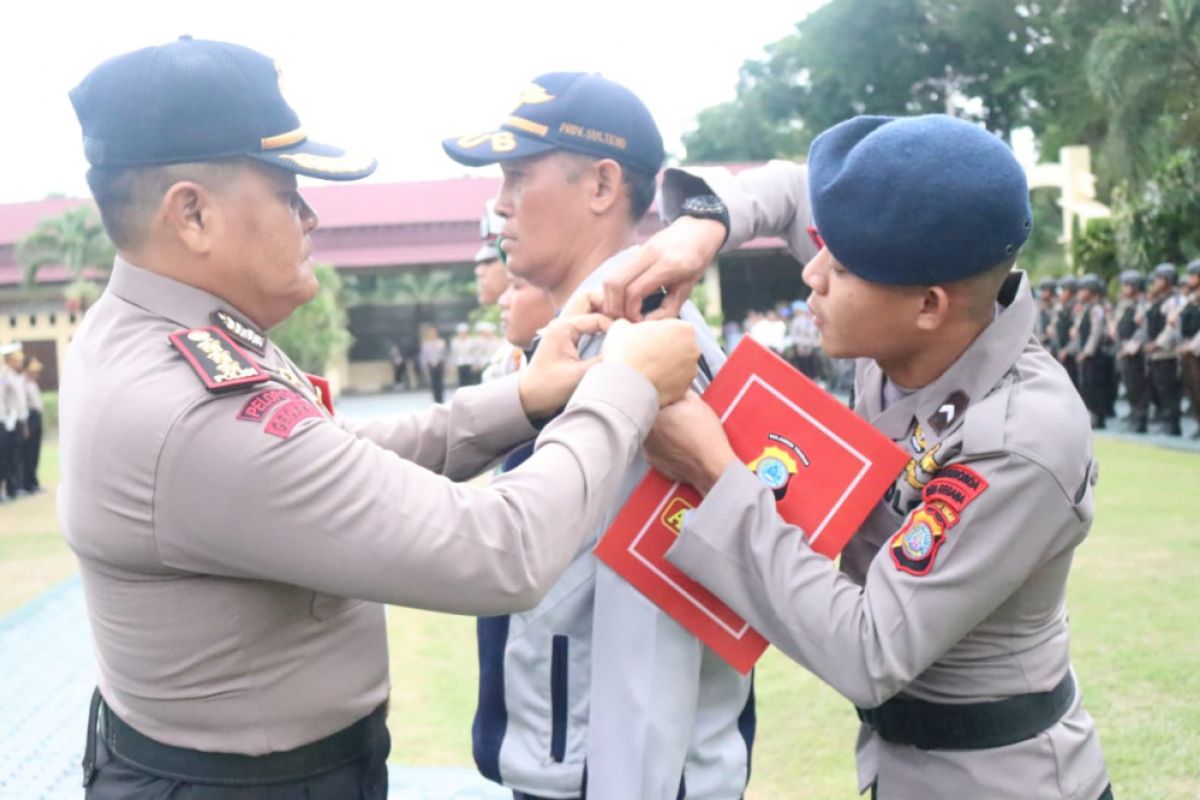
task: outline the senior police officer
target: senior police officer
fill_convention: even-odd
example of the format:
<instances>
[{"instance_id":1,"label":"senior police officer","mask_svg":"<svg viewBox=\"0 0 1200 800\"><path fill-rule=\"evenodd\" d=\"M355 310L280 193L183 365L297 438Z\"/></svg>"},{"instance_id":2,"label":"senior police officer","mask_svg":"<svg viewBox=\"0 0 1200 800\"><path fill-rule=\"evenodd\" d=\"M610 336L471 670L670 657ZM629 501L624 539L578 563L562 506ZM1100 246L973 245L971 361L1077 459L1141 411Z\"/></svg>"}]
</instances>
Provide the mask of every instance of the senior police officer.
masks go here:
<instances>
[{"instance_id":1,"label":"senior police officer","mask_svg":"<svg viewBox=\"0 0 1200 800\"><path fill-rule=\"evenodd\" d=\"M296 189L296 174L349 180L370 174L375 163L309 140L280 93L278 69L268 57L234 44L186 39L112 58L92 71L70 95L83 130L89 183L118 254L107 291L86 317L70 348L61 386L62 484L58 506L64 534L79 559L99 669L84 765L85 784L94 798L175 796L349 798L386 796L388 655L381 601L458 613L496 613L533 606L563 571L587 529L610 503L661 401L680 395L694 374L698 350L689 326L612 326L598 362L579 360L575 342L605 327L597 317L556 322L527 373L457 394L453 403L413 415L360 423L336 419L328 397L263 333L315 294L311 237L318 218ZM537 436L537 447L525 466L496 480L486 491L461 483L515 444ZM546 420L566 406L538 435L531 420Z\"/></svg>"},{"instance_id":2,"label":"senior police officer","mask_svg":"<svg viewBox=\"0 0 1200 800\"><path fill-rule=\"evenodd\" d=\"M814 233L825 245L803 270L826 349L836 356L858 356L855 411L930 468L915 487L902 475L841 554L841 570L809 549L801 532L778 517L773 496L735 457L713 412L694 396L664 410L646 446L652 464L700 489L706 498L690 515L667 557L726 601L781 649L854 702L863 723L858 742L859 788L882 798L1092 799L1111 796L1101 747L1069 663L1065 590L1072 553L1091 527L1095 473L1086 411L1066 377L1033 336L1036 312L1025 274L1010 270L1032 224L1024 173L1004 143L979 127L941 115L914 118L856 117L823 133L811 145L808 170ZM798 237L810 223L799 202L799 174L767 166L753 178L738 176L739 191L723 195L731 216L728 247L738 246L749 232ZM652 283L687 272L691 258L712 256L726 232L714 222L664 264L637 263L605 291L622 301L634 279ZM682 234L669 234L651 249L661 251Z\"/></svg>"},{"instance_id":3,"label":"senior police officer","mask_svg":"<svg viewBox=\"0 0 1200 800\"><path fill-rule=\"evenodd\" d=\"M1147 433L1150 399L1150 384L1145 355L1143 348L1146 338L1144 320L1147 308L1143 293L1145 289L1145 276L1137 270L1125 270L1120 273L1121 294L1111 322L1110 336L1116 344L1119 375L1125 386L1126 398L1130 406L1128 426L1133 432Z\"/></svg>"}]
</instances>

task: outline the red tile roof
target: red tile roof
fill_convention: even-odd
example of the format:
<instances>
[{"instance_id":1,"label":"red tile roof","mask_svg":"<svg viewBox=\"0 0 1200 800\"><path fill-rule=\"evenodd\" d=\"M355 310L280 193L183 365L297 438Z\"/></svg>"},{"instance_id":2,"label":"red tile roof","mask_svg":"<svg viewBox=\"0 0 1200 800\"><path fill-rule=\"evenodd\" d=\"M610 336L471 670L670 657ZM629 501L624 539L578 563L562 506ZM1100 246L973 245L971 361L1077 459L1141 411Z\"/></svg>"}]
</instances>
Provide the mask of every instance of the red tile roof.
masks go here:
<instances>
[{"instance_id":1,"label":"red tile roof","mask_svg":"<svg viewBox=\"0 0 1200 800\"><path fill-rule=\"evenodd\" d=\"M301 191L320 217L322 224L314 236L318 259L345 268L389 267L402 265L453 264L471 261L480 244L479 223L486 201L496 195L500 179L493 177L468 178L404 183L370 183L326 184L306 187ZM67 198L19 204L0 204L0 286L12 286L20 281L20 268L15 259L15 243L34 229L41 219L52 216L90 200ZM39 271L39 281L52 283L65 281L65 269L51 266ZM784 246L779 240L758 240L746 246L752 249ZM641 229L644 237L659 227L648 219ZM738 172L752 164L728 164L731 171Z\"/></svg>"}]
</instances>

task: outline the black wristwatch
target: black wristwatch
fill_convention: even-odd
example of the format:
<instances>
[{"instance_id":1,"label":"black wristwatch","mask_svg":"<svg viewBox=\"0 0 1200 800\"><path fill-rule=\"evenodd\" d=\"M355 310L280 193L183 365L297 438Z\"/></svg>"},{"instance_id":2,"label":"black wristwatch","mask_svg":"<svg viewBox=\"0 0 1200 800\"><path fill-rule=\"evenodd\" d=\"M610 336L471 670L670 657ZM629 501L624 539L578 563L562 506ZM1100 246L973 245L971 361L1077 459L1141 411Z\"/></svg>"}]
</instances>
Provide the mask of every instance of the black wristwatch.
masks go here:
<instances>
[{"instance_id":1,"label":"black wristwatch","mask_svg":"<svg viewBox=\"0 0 1200 800\"><path fill-rule=\"evenodd\" d=\"M731 228L729 211L724 202L714 194L692 195L685 199L681 205L675 219L685 216L718 221L724 226L727 239Z\"/></svg>"}]
</instances>

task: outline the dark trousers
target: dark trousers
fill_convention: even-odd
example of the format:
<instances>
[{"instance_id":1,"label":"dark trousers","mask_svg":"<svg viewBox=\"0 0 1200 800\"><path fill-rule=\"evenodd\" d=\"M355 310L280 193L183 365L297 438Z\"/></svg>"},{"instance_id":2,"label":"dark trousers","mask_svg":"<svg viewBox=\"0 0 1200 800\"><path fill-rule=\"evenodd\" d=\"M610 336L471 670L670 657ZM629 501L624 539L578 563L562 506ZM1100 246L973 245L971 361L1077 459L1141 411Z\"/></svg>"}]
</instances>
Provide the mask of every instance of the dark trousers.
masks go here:
<instances>
[{"instance_id":1,"label":"dark trousers","mask_svg":"<svg viewBox=\"0 0 1200 800\"><path fill-rule=\"evenodd\" d=\"M1184 392L1189 399L1191 415L1200 423L1200 356L1188 353L1181 356L1181 372Z\"/></svg>"},{"instance_id":2,"label":"dark trousers","mask_svg":"<svg viewBox=\"0 0 1200 800\"><path fill-rule=\"evenodd\" d=\"M1085 358L1081 358L1078 363L1080 379L1079 391L1092 418L1092 425L1104 428L1104 420L1109 414L1112 376L1111 357L1103 354L1098 354Z\"/></svg>"},{"instance_id":3,"label":"dark trousers","mask_svg":"<svg viewBox=\"0 0 1200 800\"><path fill-rule=\"evenodd\" d=\"M355 759L315 774L290 779L286 782L254 785L221 785L197 782L178 777L168 777L151 767L143 766L112 752L102 735L95 735L95 774L86 792L87 800L386 800L388 792L387 756L390 749L390 740L384 727L380 736L373 740L369 751Z\"/></svg>"},{"instance_id":4,"label":"dark trousers","mask_svg":"<svg viewBox=\"0 0 1200 800\"><path fill-rule=\"evenodd\" d=\"M40 411L30 410L28 423L29 435L23 443L23 454L22 461L24 488L31 492L37 490L40 486L37 475L43 436L43 417Z\"/></svg>"},{"instance_id":5,"label":"dark trousers","mask_svg":"<svg viewBox=\"0 0 1200 800\"><path fill-rule=\"evenodd\" d=\"M1079 372L1076 357L1072 355L1068 355L1063 358L1061 362L1077 391L1080 389Z\"/></svg>"},{"instance_id":6,"label":"dark trousers","mask_svg":"<svg viewBox=\"0 0 1200 800\"><path fill-rule=\"evenodd\" d=\"M23 488L20 465L20 431L19 427L13 431L8 431L0 424L0 490L10 498L15 496L18 491Z\"/></svg>"},{"instance_id":7,"label":"dark trousers","mask_svg":"<svg viewBox=\"0 0 1200 800\"><path fill-rule=\"evenodd\" d=\"M1131 408L1130 423L1137 431L1145 432L1148 419L1150 402L1150 380L1145 356L1142 352L1137 354L1124 356L1121 360L1121 375L1125 386L1126 396Z\"/></svg>"},{"instance_id":8,"label":"dark trousers","mask_svg":"<svg viewBox=\"0 0 1200 800\"><path fill-rule=\"evenodd\" d=\"M1096 800L1114 800L1114 796L1112 790L1111 785L1109 785ZM873 783L871 787L871 800L876 800L877 796L877 783Z\"/></svg>"},{"instance_id":9,"label":"dark trousers","mask_svg":"<svg viewBox=\"0 0 1200 800\"><path fill-rule=\"evenodd\" d=\"M442 403L444 399L444 370L442 365L430 366L429 373L430 383L433 399L435 403Z\"/></svg>"},{"instance_id":10,"label":"dark trousers","mask_svg":"<svg viewBox=\"0 0 1200 800\"><path fill-rule=\"evenodd\" d=\"M1165 358L1150 361L1150 371L1160 411L1168 426L1168 432L1175 433L1179 431L1181 411L1181 385L1179 375L1179 358Z\"/></svg>"}]
</instances>

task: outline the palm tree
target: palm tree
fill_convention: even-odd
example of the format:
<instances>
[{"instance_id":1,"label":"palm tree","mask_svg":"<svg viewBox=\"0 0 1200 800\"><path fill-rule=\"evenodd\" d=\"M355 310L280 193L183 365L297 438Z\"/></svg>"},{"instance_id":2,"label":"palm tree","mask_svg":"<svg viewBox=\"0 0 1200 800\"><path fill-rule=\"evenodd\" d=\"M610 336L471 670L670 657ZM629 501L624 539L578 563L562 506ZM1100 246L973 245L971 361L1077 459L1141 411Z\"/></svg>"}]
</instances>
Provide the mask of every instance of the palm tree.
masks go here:
<instances>
[{"instance_id":1,"label":"palm tree","mask_svg":"<svg viewBox=\"0 0 1200 800\"><path fill-rule=\"evenodd\" d=\"M1200 144L1200 0L1165 0L1149 6L1157 10L1131 13L1101 29L1091 45L1086 61L1091 90L1108 105L1111 116L1106 154L1118 178L1141 181L1171 153L1181 148Z\"/></svg>"},{"instance_id":2,"label":"palm tree","mask_svg":"<svg viewBox=\"0 0 1200 800\"><path fill-rule=\"evenodd\" d=\"M90 205L80 205L55 216L42 219L34 230L18 243L17 252L18 260L22 267L22 279L26 286L34 285L39 269L48 265L65 265L72 282L65 290L66 297L84 307L99 294L99 287L85 276L89 268L108 273L114 256L114 249Z\"/></svg>"}]
</instances>

